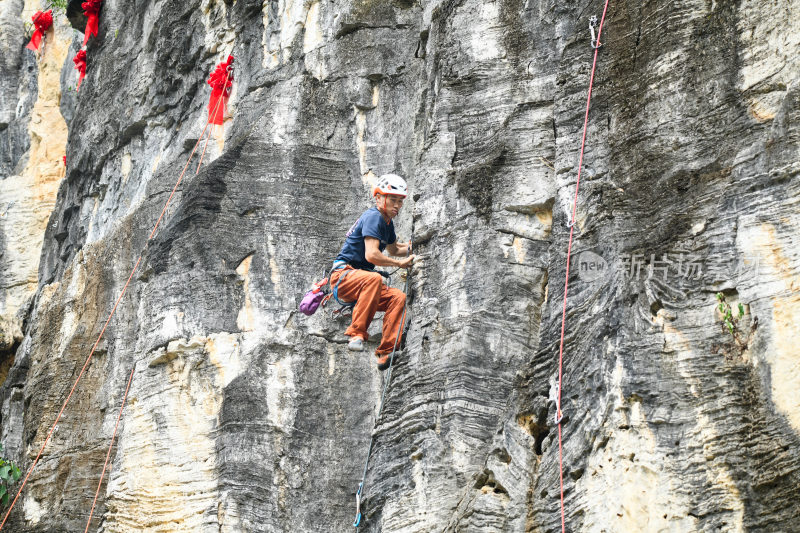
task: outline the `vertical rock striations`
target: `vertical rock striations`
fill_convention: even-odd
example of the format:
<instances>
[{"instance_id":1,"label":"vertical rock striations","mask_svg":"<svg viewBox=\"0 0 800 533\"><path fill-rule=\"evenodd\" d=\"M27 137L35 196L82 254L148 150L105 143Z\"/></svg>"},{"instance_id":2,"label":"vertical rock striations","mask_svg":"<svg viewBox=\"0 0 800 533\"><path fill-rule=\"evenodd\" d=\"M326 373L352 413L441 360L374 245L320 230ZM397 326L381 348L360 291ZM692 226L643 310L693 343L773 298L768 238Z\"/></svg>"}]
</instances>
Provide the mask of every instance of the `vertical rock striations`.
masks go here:
<instances>
[{"instance_id":1,"label":"vertical rock striations","mask_svg":"<svg viewBox=\"0 0 800 533\"><path fill-rule=\"evenodd\" d=\"M70 33L58 20L46 35L38 53L24 49L23 20L29 21L37 9L34 2L11 1L0 6L0 54L4 72L0 80L0 273L0 376L7 384L3 402L5 411L2 441L11 453L19 453L15 441L21 425L21 409L12 408L7 401L13 395L19 408L19 393L24 383L25 362L20 362L9 377L9 371L23 336L23 327L38 286L37 273L46 226L55 204L57 191L64 174L63 158L67 136L67 126L59 108L62 93L60 73L69 49Z\"/></svg>"},{"instance_id":2,"label":"vertical rock striations","mask_svg":"<svg viewBox=\"0 0 800 533\"><path fill-rule=\"evenodd\" d=\"M72 59L82 35L69 46L64 23L37 63L24 47L22 19L32 7L18 0L0 6L3 75L0 79L0 210L15 201L0 221L3 346L15 359L2 391L3 444L15 459L30 465L141 252L143 261L11 517L10 531L78 531L84 528L129 372L135 375L91 530L113 531L348 531L369 438L376 437L367 478L365 532L560 531L558 441L553 421L568 229L591 59L587 18L602 11L599 0L580 6L512 0L405 1L241 0L103 2L98 37L89 41L87 75L77 95ZM800 98L796 1L766 6L748 0L666 3L611 1L597 72L577 214L566 317L563 442L566 521L569 531L793 531L800 516L800 408L794 326L800 320L797 188ZM380 420L374 420L383 382L369 355L348 353L340 324L321 314L304 318L294 313L299 298L335 254L348 227L369 203L370 183L386 171L408 176L412 192L398 222L400 239L412 238L424 261L413 273L409 331ZM236 77L225 126L214 128L199 174L192 165L152 241L146 239L206 121L209 71L229 53L235 56ZM716 309L718 292L745 311L730 335ZM68 172L53 201L65 138L66 119ZM83 29L73 0L70 23Z\"/></svg>"}]
</instances>

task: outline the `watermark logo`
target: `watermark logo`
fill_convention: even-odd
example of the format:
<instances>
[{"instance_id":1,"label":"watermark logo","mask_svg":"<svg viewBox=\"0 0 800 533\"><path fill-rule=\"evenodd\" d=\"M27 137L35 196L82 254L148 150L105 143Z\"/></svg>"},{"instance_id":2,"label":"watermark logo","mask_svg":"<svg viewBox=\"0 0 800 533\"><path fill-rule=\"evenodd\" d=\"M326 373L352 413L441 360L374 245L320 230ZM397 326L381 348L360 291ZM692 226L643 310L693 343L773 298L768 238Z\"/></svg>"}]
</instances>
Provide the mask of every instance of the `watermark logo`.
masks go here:
<instances>
[{"instance_id":1,"label":"watermark logo","mask_svg":"<svg viewBox=\"0 0 800 533\"><path fill-rule=\"evenodd\" d=\"M686 252L675 251L665 253L661 255L650 254L648 258L645 254L624 254L620 256L623 275L628 278L640 279L642 274L646 274L646 279L658 278L666 282L670 276L692 280L701 278L704 272L702 260L700 256Z\"/></svg>"},{"instance_id":2,"label":"watermark logo","mask_svg":"<svg viewBox=\"0 0 800 533\"><path fill-rule=\"evenodd\" d=\"M608 266L606 262L602 257L595 253L590 251L582 251L577 257L578 278L583 281L590 282L605 276L608 274Z\"/></svg>"},{"instance_id":3,"label":"watermark logo","mask_svg":"<svg viewBox=\"0 0 800 533\"><path fill-rule=\"evenodd\" d=\"M727 264L715 264L715 258L705 258L687 251L676 250L658 254L629 253L619 255L608 261L596 253L587 250L577 254L570 269L577 269L578 278L585 282L592 282L602 278L612 278L614 271L620 272L626 281L635 281L656 279L668 285L672 282L701 281L706 273L714 271L729 272L731 280L737 282L747 278L752 279L758 277L760 264L758 256L745 255L735 262L723 261Z\"/></svg>"}]
</instances>

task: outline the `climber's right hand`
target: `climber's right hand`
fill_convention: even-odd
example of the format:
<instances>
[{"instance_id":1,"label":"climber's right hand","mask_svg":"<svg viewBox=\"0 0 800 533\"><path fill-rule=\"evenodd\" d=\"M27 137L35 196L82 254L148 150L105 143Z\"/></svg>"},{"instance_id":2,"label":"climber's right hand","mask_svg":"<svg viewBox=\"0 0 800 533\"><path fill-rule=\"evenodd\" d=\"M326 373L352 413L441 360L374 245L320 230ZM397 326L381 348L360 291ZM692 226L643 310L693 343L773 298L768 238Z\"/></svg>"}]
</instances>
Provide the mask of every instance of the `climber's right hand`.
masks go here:
<instances>
[{"instance_id":1,"label":"climber's right hand","mask_svg":"<svg viewBox=\"0 0 800 533\"><path fill-rule=\"evenodd\" d=\"M401 260L399 264L399 268L403 268L407 269L411 267L414 261L416 256L415 255L411 255Z\"/></svg>"}]
</instances>

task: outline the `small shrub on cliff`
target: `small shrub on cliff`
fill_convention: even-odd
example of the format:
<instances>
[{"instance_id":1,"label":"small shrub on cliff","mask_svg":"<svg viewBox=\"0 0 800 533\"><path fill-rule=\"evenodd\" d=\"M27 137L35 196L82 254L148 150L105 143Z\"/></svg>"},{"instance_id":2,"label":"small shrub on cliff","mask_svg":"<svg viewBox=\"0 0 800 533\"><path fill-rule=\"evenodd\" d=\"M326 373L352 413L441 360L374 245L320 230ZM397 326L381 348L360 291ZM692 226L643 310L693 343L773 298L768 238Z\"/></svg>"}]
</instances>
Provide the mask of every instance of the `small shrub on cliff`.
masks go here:
<instances>
[{"instance_id":1,"label":"small shrub on cliff","mask_svg":"<svg viewBox=\"0 0 800 533\"><path fill-rule=\"evenodd\" d=\"M67 8L68 0L45 0L45 9L53 9L54 13L65 14Z\"/></svg>"},{"instance_id":2,"label":"small shrub on cliff","mask_svg":"<svg viewBox=\"0 0 800 533\"><path fill-rule=\"evenodd\" d=\"M721 349L726 356L737 357L741 357L747 349L753 337L758 326L758 318L753 316L748 325L743 319L745 316L745 308L742 303L738 303L735 314L729 302L728 303L724 294L720 292L715 295L718 301L717 308L720 315L720 323L723 333L731 335L733 343L721 346L712 347L712 351L716 352Z\"/></svg>"},{"instance_id":3,"label":"small shrub on cliff","mask_svg":"<svg viewBox=\"0 0 800 533\"><path fill-rule=\"evenodd\" d=\"M12 462L0 456L0 503L4 506L8 504L9 496L9 486L19 480L21 476L21 470ZM0 445L0 453L2 450L2 445Z\"/></svg>"},{"instance_id":4,"label":"small shrub on cliff","mask_svg":"<svg viewBox=\"0 0 800 533\"><path fill-rule=\"evenodd\" d=\"M735 339L737 339L738 321L744 316L744 307L740 302L738 305L738 316L733 315L731 307L727 302L724 295L721 292L716 294L718 301L719 299L718 309L722 317L722 321L724 325Z\"/></svg>"}]
</instances>

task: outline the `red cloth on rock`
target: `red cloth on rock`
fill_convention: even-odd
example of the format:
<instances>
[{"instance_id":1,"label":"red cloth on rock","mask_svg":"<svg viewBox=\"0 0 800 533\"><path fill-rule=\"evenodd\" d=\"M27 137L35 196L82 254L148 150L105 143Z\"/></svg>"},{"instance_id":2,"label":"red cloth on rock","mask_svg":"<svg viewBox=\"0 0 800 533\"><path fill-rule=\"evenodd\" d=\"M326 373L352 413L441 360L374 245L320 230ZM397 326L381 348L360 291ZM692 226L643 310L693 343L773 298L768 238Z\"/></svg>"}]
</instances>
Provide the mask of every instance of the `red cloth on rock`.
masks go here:
<instances>
[{"instance_id":1,"label":"red cloth on rock","mask_svg":"<svg viewBox=\"0 0 800 533\"><path fill-rule=\"evenodd\" d=\"M82 81L85 76L87 66L86 61L86 50L80 50L73 59L76 69L79 70L79 78L77 86L76 91L79 90Z\"/></svg>"},{"instance_id":2,"label":"red cloth on rock","mask_svg":"<svg viewBox=\"0 0 800 533\"><path fill-rule=\"evenodd\" d=\"M230 95L233 79L233 56L228 56L228 60L217 65L215 70L209 77L207 82L212 88L209 104L209 123L217 125L223 124L225 112L226 101Z\"/></svg>"},{"instance_id":3,"label":"red cloth on rock","mask_svg":"<svg viewBox=\"0 0 800 533\"><path fill-rule=\"evenodd\" d=\"M33 34L31 40L26 48L33 50L38 50L45 32L51 27L53 22L52 13L52 9L45 12L37 11L32 18L33 23L36 29Z\"/></svg>"},{"instance_id":4,"label":"red cloth on rock","mask_svg":"<svg viewBox=\"0 0 800 533\"><path fill-rule=\"evenodd\" d=\"M86 0L81 4L84 14L87 18L87 22L83 44L86 45L90 36L97 36L99 24L99 13L102 1L103 0Z\"/></svg>"}]
</instances>

